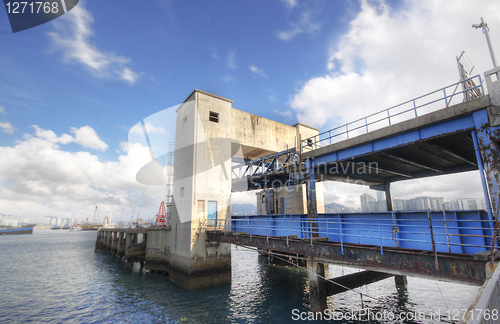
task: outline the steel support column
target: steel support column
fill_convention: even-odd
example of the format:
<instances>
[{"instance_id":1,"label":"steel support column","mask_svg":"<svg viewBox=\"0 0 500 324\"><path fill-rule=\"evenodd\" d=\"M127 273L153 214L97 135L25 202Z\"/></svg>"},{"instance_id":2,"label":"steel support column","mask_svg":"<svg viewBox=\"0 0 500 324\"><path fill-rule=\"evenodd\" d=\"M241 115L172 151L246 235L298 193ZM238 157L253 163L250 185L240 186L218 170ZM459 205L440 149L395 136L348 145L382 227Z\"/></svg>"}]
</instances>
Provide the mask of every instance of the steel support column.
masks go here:
<instances>
[{"instance_id":1,"label":"steel support column","mask_svg":"<svg viewBox=\"0 0 500 324\"><path fill-rule=\"evenodd\" d=\"M389 182L385 182L384 185L385 197L386 199L387 211L393 211L393 205L391 193L390 187L390 183Z\"/></svg>"},{"instance_id":2,"label":"steel support column","mask_svg":"<svg viewBox=\"0 0 500 324\"><path fill-rule=\"evenodd\" d=\"M472 136L474 142L474 134L476 134L477 146L476 150L480 150L480 159L478 159L478 166L481 172L480 162L481 162L485 171L485 179L488 186L489 196L485 196L485 200L491 199L491 210L492 214L491 219L497 219L500 207L499 189L500 181L500 156L498 144L498 140L500 137L500 127L491 127L486 109L474 113L473 114L475 126L475 131Z\"/></svg>"},{"instance_id":3,"label":"steel support column","mask_svg":"<svg viewBox=\"0 0 500 324\"><path fill-rule=\"evenodd\" d=\"M478 165L479 172L483 190L483 192L486 204L488 216L490 220L493 220L492 212L489 193L487 184L484 171L484 167L481 156L481 152L479 146L477 135L475 130L473 130L471 134L472 136L474 146Z\"/></svg>"},{"instance_id":4,"label":"steel support column","mask_svg":"<svg viewBox=\"0 0 500 324\"><path fill-rule=\"evenodd\" d=\"M317 219L317 211L316 190L316 185L315 187L316 182L315 177L314 164L311 159L305 160L306 174L306 183L307 205L307 215L308 219ZM318 237L317 222L315 227L312 223L311 233L312 237Z\"/></svg>"}]
</instances>

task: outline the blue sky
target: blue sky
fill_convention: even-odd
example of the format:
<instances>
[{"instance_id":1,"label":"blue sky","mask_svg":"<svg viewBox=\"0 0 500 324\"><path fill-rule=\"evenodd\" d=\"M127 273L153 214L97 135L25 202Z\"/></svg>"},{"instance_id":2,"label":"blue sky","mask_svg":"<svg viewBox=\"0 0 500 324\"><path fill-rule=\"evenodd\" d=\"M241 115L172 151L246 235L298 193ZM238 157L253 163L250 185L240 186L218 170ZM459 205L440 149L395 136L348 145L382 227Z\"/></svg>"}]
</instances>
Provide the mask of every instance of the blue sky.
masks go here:
<instances>
[{"instance_id":1,"label":"blue sky","mask_svg":"<svg viewBox=\"0 0 500 324\"><path fill-rule=\"evenodd\" d=\"M290 125L299 121L325 130L458 81L455 58L464 50L480 74L492 67L484 36L480 31L470 28L483 16L490 26L492 40L497 49L500 39L500 5L492 1L444 1L327 1L284 0L254 1L98 1L86 0L62 17L32 29L12 34L6 12L0 11L0 213L27 216L40 215L91 217L94 205L117 215L124 208L140 210L149 215L158 208L152 189L144 188L129 179L135 167L126 146L128 131L139 121L161 110L181 103L195 88L233 100L233 107ZM474 196L481 192L478 175L464 175L464 181L474 178L473 192L450 182L450 187L433 185L427 181L415 182L394 189L396 198L408 198L416 191L442 196L446 199ZM326 201L359 206L359 192L327 185Z\"/></svg>"}]
</instances>

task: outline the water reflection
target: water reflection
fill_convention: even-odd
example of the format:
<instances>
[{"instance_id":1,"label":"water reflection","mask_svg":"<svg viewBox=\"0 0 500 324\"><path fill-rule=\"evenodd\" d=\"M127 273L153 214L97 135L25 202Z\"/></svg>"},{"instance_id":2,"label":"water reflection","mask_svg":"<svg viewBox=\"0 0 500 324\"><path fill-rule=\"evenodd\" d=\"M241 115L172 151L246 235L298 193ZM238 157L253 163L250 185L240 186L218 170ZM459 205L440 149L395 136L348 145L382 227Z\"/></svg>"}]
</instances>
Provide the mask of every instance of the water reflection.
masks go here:
<instances>
[{"instance_id":1,"label":"water reflection","mask_svg":"<svg viewBox=\"0 0 500 324\"><path fill-rule=\"evenodd\" d=\"M124 264L109 254L94 253L95 232L63 232L36 230L32 235L25 235L0 237L0 283L2 287L0 298L0 316L2 323L36 322L73 323L143 322L160 323L291 323L293 309L306 313L309 309L309 297L307 271L290 266L269 264L254 251L232 246L232 280L230 284L200 290L186 291L169 281L166 275L146 271L136 263L128 269L123 269ZM351 291L328 297L328 309L345 312L358 311L363 307L379 311L401 312L403 307L411 310L428 312L439 310L444 313L449 309L467 308L479 288L408 277L408 286L395 286L393 277L357 289L363 296L363 305L359 294ZM359 270L330 265L325 270L329 279ZM406 321L405 323L423 323L427 321Z\"/></svg>"}]
</instances>

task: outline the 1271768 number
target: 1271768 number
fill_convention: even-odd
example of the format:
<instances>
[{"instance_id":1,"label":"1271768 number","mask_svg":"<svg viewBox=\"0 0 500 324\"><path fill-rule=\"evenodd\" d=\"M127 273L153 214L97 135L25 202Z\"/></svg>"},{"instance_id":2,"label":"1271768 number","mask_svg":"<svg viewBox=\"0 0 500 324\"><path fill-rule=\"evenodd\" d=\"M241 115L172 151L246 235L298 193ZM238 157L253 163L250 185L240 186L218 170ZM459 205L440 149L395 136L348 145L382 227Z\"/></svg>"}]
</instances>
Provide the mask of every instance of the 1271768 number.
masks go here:
<instances>
[{"instance_id":1,"label":"1271768 number","mask_svg":"<svg viewBox=\"0 0 500 324\"><path fill-rule=\"evenodd\" d=\"M19 13L20 14L29 13L33 14L34 13L38 14L43 12L43 13L47 14L51 13L55 14L59 12L58 2L29 2L31 3L25 2L8 2L4 5L6 5L8 14L12 13L15 14Z\"/></svg>"}]
</instances>

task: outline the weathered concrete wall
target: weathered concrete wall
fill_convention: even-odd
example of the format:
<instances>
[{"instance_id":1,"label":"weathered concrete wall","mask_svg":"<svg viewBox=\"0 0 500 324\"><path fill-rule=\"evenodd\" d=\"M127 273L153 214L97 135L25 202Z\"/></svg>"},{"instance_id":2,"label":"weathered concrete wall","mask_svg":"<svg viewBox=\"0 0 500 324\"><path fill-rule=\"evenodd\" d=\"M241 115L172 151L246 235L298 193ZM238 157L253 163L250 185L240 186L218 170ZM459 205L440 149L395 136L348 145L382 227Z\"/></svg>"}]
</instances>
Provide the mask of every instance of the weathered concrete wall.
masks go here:
<instances>
[{"instance_id":1,"label":"weathered concrete wall","mask_svg":"<svg viewBox=\"0 0 500 324\"><path fill-rule=\"evenodd\" d=\"M256 194L257 204L257 215L280 214L284 214L281 204L282 198L286 208L286 214L307 214L307 207L306 184L290 187L290 191L287 195L287 187L282 187L273 189L272 197L274 206L273 212L269 213L268 203L269 203L268 193L267 189ZM316 200L318 213L325 213L324 202L323 183L316 183ZM292 210L290 203L294 202ZM289 203L287 205L287 198Z\"/></svg>"},{"instance_id":2,"label":"weathered concrete wall","mask_svg":"<svg viewBox=\"0 0 500 324\"><path fill-rule=\"evenodd\" d=\"M232 121L231 124L231 138L242 146L244 158L251 160L278 152L284 151L291 148L296 147L296 140L297 132L295 127L284 124L232 108L230 112Z\"/></svg>"},{"instance_id":3,"label":"weathered concrete wall","mask_svg":"<svg viewBox=\"0 0 500 324\"><path fill-rule=\"evenodd\" d=\"M299 124L292 126L286 125L232 108L232 101L196 89L177 110L173 190L174 194L174 206L170 215L170 231L152 231L148 233L146 268L151 270L167 272L173 281L188 289L203 287L230 281L230 245L207 242L205 233L198 228L207 219L209 203L217 203L217 220L227 219L231 217L231 159L239 152L241 158L252 159L282 151L296 146L298 136L310 136L317 134L318 130ZM301 210L302 199L297 198L297 211Z\"/></svg>"}]
</instances>

